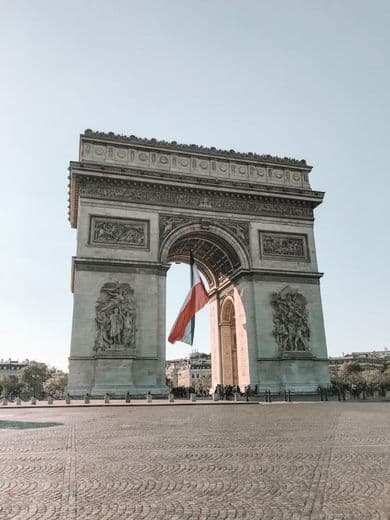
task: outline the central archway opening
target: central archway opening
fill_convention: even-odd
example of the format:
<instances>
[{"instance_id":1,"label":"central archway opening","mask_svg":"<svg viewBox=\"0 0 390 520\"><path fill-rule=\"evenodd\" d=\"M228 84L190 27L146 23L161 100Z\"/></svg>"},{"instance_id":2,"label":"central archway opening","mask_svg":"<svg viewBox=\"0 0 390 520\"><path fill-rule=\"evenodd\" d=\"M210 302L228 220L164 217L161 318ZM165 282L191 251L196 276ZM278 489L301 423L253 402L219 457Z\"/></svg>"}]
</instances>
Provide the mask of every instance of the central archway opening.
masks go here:
<instances>
[{"instance_id":1,"label":"central archway opening","mask_svg":"<svg viewBox=\"0 0 390 520\"><path fill-rule=\"evenodd\" d=\"M172 263L167 273L166 300L166 345L167 359L172 359L182 357L187 357L194 351L210 353L210 317L209 308L207 305L196 314L196 322L193 347L183 342L177 342L174 344L169 343L167 339L170 330L187 295L190 287L190 268L187 263ZM209 289L207 280L202 273L200 273L205 285L206 289Z\"/></svg>"},{"instance_id":2,"label":"central archway opening","mask_svg":"<svg viewBox=\"0 0 390 520\"><path fill-rule=\"evenodd\" d=\"M177 397L187 397L190 391L195 390L198 396L208 396L212 388L212 370L210 334L211 324L209 307L207 305L196 314L196 322L194 334L194 342L192 346L179 341L172 344L166 339L166 370L167 383ZM166 306L166 338L188 293L190 286L190 266L184 263L173 263L167 273ZM208 289L207 279L200 273L207 289Z\"/></svg>"},{"instance_id":3,"label":"central archway opening","mask_svg":"<svg viewBox=\"0 0 390 520\"><path fill-rule=\"evenodd\" d=\"M227 235L223 230L192 226L173 231L164 241L161 247L161 262L171 264L167 277L167 337L190 287L188 266L190 250L204 280L210 296L209 304L196 315L195 338L193 349L183 343L178 342L171 346L167 341L167 360L174 358L174 362L166 362L172 373L170 384L196 388L196 380L204 375L200 370L207 364L201 354L208 355L211 377L209 392L214 391L217 385L243 386L244 382L240 380L239 368L240 364L239 359L245 354L244 341L240 342L242 352L238 354L237 337L244 338L245 334L242 311L240 316L240 320L237 325L236 303L240 296L235 295L234 284L235 278L242 268L244 255L240 243L235 243L235 238ZM187 372L186 377L181 377L178 371ZM177 354L181 352L185 353L184 357ZM176 370L176 375L172 374Z\"/></svg>"}]
</instances>

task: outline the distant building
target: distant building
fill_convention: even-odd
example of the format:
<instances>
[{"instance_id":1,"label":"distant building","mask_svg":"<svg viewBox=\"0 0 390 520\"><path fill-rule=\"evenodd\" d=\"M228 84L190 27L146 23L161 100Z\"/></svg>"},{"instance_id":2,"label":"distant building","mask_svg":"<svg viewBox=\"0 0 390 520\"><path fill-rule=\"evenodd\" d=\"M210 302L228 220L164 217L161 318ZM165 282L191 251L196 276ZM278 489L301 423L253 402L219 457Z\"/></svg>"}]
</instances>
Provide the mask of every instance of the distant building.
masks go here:
<instances>
[{"instance_id":1,"label":"distant building","mask_svg":"<svg viewBox=\"0 0 390 520\"><path fill-rule=\"evenodd\" d=\"M191 354L188 358L168 361L166 363L166 376L172 388L182 387L187 388L191 387L205 390L211 388L211 354L199 353L196 352Z\"/></svg>"},{"instance_id":2,"label":"distant building","mask_svg":"<svg viewBox=\"0 0 390 520\"><path fill-rule=\"evenodd\" d=\"M345 363L349 363L353 362L359 364L363 370L383 370L386 363L390 363L390 350L386 347L384 350L360 352L354 352L341 356L329 358L329 367L332 374L337 371L339 367Z\"/></svg>"},{"instance_id":3,"label":"distant building","mask_svg":"<svg viewBox=\"0 0 390 520\"><path fill-rule=\"evenodd\" d=\"M10 359L6 361L2 358L0 361L0 379L10 375L17 375L20 370L26 366L28 366L29 362L28 360L22 361L24 362L15 361Z\"/></svg>"},{"instance_id":4,"label":"distant building","mask_svg":"<svg viewBox=\"0 0 390 520\"><path fill-rule=\"evenodd\" d=\"M178 381L178 375L181 370L187 366L188 360L186 359L178 359L166 361L166 378L171 388L176 388L179 386Z\"/></svg>"}]
</instances>

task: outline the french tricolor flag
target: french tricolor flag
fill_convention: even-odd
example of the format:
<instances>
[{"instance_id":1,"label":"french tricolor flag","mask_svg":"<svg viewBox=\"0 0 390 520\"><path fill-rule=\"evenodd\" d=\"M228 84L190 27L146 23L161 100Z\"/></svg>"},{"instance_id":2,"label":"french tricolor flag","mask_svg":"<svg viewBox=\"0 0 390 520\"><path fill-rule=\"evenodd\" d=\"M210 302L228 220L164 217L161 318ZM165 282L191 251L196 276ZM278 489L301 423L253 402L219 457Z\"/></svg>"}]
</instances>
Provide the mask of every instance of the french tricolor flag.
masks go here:
<instances>
[{"instance_id":1,"label":"french tricolor flag","mask_svg":"<svg viewBox=\"0 0 390 520\"><path fill-rule=\"evenodd\" d=\"M209 295L199 274L198 270L191 253L190 254L191 278L191 288L187 296L169 335L168 340L171 344L180 341L191 345L193 344L195 321L195 314L206 305L209 299Z\"/></svg>"}]
</instances>

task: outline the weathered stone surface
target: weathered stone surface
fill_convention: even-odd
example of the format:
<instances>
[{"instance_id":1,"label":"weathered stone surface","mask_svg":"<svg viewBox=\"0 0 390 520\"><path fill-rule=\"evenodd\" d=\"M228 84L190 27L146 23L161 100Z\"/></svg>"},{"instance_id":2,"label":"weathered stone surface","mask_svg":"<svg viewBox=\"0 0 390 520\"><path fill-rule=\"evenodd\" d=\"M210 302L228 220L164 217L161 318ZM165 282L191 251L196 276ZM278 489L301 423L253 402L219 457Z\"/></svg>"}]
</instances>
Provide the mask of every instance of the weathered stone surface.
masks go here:
<instances>
[{"instance_id":1,"label":"weathered stone surface","mask_svg":"<svg viewBox=\"0 0 390 520\"><path fill-rule=\"evenodd\" d=\"M297 187L309 187L308 174L312 168L303 160L297 160L290 158L281 158L251 153L241 153L233 151L218 150L201 146L173 143L123 136L117 136L87 130L81 137L80 161L93 162L100 164L140 167L148 169L167 171L181 174L212 177L247 182L290 186Z\"/></svg>"},{"instance_id":2,"label":"weathered stone surface","mask_svg":"<svg viewBox=\"0 0 390 520\"><path fill-rule=\"evenodd\" d=\"M166 273L171 262L188 262L190 249L209 286L210 299L213 385L234 383L243 388L248 385L280 391L287 388L308 393L329 383L326 346L313 227L313 210L322 201L323 193L311 190L308 178L311 167L300 161L217 150L93 132L81 136L80 161L70 164L70 223L77 228L77 254L73 261L72 286L74 293L74 312L70 361L69 394L82 396L88 393L93 396L136 394L167 394L164 369L166 336L165 322ZM288 323L280 323L275 333L273 295L287 286L305 302L305 322L289 332L293 340L285 342ZM232 300L229 320L220 320L226 297ZM126 301L119 301L120 293L111 294L114 287L126 287Z\"/></svg>"}]
</instances>

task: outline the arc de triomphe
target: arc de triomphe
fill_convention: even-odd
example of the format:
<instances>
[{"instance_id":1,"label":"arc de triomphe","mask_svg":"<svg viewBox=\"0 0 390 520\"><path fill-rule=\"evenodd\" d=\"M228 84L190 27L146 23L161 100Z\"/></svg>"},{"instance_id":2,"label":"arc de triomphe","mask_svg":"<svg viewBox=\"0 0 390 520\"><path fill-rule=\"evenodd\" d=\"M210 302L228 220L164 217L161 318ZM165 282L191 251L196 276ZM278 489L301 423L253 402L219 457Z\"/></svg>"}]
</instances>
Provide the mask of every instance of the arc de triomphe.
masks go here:
<instances>
[{"instance_id":1,"label":"arc de triomphe","mask_svg":"<svg viewBox=\"0 0 390 520\"><path fill-rule=\"evenodd\" d=\"M311 190L309 182L310 167L303 161L161 141L114 135L86 130L80 138L79 162L70 162L70 223L77 231L77 252L72 265L72 285L74 305L68 392L72 395L135 394L150 392L157 394L167 393L165 382L165 343L166 274L171 262L188 262L189 248L209 284L210 296L212 371L213 388L217 383L246 385L276 391L287 389L299 392L309 392L329 383L327 355L316 253L313 231L313 211L322 201L324 193Z\"/></svg>"}]
</instances>

